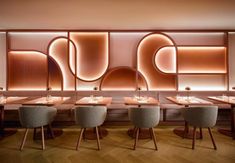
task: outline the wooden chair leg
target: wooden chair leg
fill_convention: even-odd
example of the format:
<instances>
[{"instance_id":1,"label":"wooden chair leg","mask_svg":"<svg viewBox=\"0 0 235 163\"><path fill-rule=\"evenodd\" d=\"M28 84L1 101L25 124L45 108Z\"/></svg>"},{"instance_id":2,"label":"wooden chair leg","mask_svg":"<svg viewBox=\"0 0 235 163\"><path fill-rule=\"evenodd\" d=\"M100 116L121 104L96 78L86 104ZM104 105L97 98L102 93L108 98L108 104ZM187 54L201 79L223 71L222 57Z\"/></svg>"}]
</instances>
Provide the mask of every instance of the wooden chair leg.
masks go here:
<instances>
[{"instance_id":1,"label":"wooden chair leg","mask_svg":"<svg viewBox=\"0 0 235 163\"><path fill-rule=\"evenodd\" d=\"M36 138L36 131L37 133L36 129L38 128L34 128L33 137L34 141Z\"/></svg>"},{"instance_id":2,"label":"wooden chair leg","mask_svg":"<svg viewBox=\"0 0 235 163\"><path fill-rule=\"evenodd\" d=\"M133 150L137 149L136 148L139 135L140 128L137 128L137 132L136 133L134 146Z\"/></svg>"},{"instance_id":3,"label":"wooden chair leg","mask_svg":"<svg viewBox=\"0 0 235 163\"><path fill-rule=\"evenodd\" d=\"M55 138L53 130L51 124L49 124L48 127L50 134L53 139Z\"/></svg>"},{"instance_id":4,"label":"wooden chair leg","mask_svg":"<svg viewBox=\"0 0 235 163\"><path fill-rule=\"evenodd\" d=\"M99 135L98 127L96 127L96 134L97 140L98 150L102 149L101 148L100 144Z\"/></svg>"},{"instance_id":5,"label":"wooden chair leg","mask_svg":"<svg viewBox=\"0 0 235 163\"><path fill-rule=\"evenodd\" d=\"M149 129L150 139L153 139L152 129L150 127Z\"/></svg>"},{"instance_id":6,"label":"wooden chair leg","mask_svg":"<svg viewBox=\"0 0 235 163\"><path fill-rule=\"evenodd\" d=\"M133 136L131 137L135 138L137 130L137 127L134 127L133 130Z\"/></svg>"},{"instance_id":7,"label":"wooden chair leg","mask_svg":"<svg viewBox=\"0 0 235 163\"><path fill-rule=\"evenodd\" d=\"M200 128L200 139L203 139L203 135L202 128Z\"/></svg>"},{"instance_id":8,"label":"wooden chair leg","mask_svg":"<svg viewBox=\"0 0 235 163\"><path fill-rule=\"evenodd\" d=\"M26 128L24 136L20 147L20 151L22 151L27 137L28 131L30 129Z\"/></svg>"},{"instance_id":9,"label":"wooden chair leg","mask_svg":"<svg viewBox=\"0 0 235 163\"><path fill-rule=\"evenodd\" d=\"M208 126L208 130L213 144L215 150L217 150L217 147L214 140L213 135L210 128Z\"/></svg>"},{"instance_id":10,"label":"wooden chair leg","mask_svg":"<svg viewBox=\"0 0 235 163\"><path fill-rule=\"evenodd\" d=\"M41 130L42 144L42 150L46 149L45 148L44 134L44 128L45 127L41 126Z\"/></svg>"},{"instance_id":11,"label":"wooden chair leg","mask_svg":"<svg viewBox=\"0 0 235 163\"><path fill-rule=\"evenodd\" d=\"M86 140L86 128L83 128L83 132L82 136L84 141Z\"/></svg>"},{"instance_id":12,"label":"wooden chair leg","mask_svg":"<svg viewBox=\"0 0 235 163\"><path fill-rule=\"evenodd\" d=\"M157 146L156 137L154 131L154 130L155 129L151 128L153 140L154 141L155 149L158 150Z\"/></svg>"},{"instance_id":13,"label":"wooden chair leg","mask_svg":"<svg viewBox=\"0 0 235 163\"><path fill-rule=\"evenodd\" d=\"M83 136L84 130L86 129L82 128L79 136L77 141L76 150L78 150L81 142L81 140Z\"/></svg>"},{"instance_id":14,"label":"wooden chair leg","mask_svg":"<svg viewBox=\"0 0 235 163\"><path fill-rule=\"evenodd\" d=\"M102 139L103 137L102 131L100 125L98 128L100 138L99 136L99 138Z\"/></svg>"},{"instance_id":15,"label":"wooden chair leg","mask_svg":"<svg viewBox=\"0 0 235 163\"><path fill-rule=\"evenodd\" d=\"M195 147L195 143L196 135L196 127L194 127L193 132L193 136L192 145L192 149L196 148Z\"/></svg>"}]
</instances>

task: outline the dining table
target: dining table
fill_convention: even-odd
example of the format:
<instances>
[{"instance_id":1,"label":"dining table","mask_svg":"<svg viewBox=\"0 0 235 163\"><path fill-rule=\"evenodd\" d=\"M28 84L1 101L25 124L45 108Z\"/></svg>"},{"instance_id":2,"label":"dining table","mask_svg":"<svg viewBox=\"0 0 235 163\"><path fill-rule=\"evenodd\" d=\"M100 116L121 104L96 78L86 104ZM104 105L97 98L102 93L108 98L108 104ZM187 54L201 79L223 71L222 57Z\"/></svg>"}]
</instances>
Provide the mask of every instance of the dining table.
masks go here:
<instances>
[{"instance_id":1,"label":"dining table","mask_svg":"<svg viewBox=\"0 0 235 163\"><path fill-rule=\"evenodd\" d=\"M0 99L0 137L3 138L14 134L15 132L16 134L16 130L14 129L6 129L4 124L5 110L5 106L11 104L20 104L26 99L28 98L26 97L11 96L7 97L1 96Z\"/></svg>"},{"instance_id":2,"label":"dining table","mask_svg":"<svg viewBox=\"0 0 235 163\"><path fill-rule=\"evenodd\" d=\"M144 107L155 106L159 106L159 101L156 99L152 97L142 96L135 96L133 97L124 97L124 104L131 107L136 107L136 106L141 109L144 109ZM141 128L139 134L139 139L147 139L151 138L150 130L149 129L145 129ZM135 138L136 127L128 129L127 133L130 137Z\"/></svg>"},{"instance_id":3,"label":"dining table","mask_svg":"<svg viewBox=\"0 0 235 163\"><path fill-rule=\"evenodd\" d=\"M198 97L192 96L180 96L176 95L178 96L173 96L167 97L165 98L172 102L178 105L182 105L182 107L186 108L190 106L196 106L209 105L213 105L213 103L211 102ZM185 123L184 127L178 127L173 130L174 133L179 136L183 138L193 139L193 130L190 129L188 124L186 120ZM200 132L196 132L196 139L201 139L202 137L202 130L200 127Z\"/></svg>"},{"instance_id":4,"label":"dining table","mask_svg":"<svg viewBox=\"0 0 235 163\"><path fill-rule=\"evenodd\" d=\"M231 106L230 113L231 120L230 122L231 126L230 124L230 129L226 129L220 128L218 130L220 133L231 137L235 140L235 120L234 116L235 110L235 96L229 96L223 95L221 96L210 96L207 98L218 102L220 102L225 104L229 104Z\"/></svg>"},{"instance_id":5,"label":"dining table","mask_svg":"<svg viewBox=\"0 0 235 163\"><path fill-rule=\"evenodd\" d=\"M112 102L112 97L95 96L92 95L88 97L83 97L75 102L75 106L107 106L111 104ZM86 139L91 140L95 140L96 138L96 133L95 128L91 129L86 129L84 130L84 134L83 138ZM108 130L103 127L98 126L99 134L99 135L101 139L107 136L108 134Z\"/></svg>"}]
</instances>

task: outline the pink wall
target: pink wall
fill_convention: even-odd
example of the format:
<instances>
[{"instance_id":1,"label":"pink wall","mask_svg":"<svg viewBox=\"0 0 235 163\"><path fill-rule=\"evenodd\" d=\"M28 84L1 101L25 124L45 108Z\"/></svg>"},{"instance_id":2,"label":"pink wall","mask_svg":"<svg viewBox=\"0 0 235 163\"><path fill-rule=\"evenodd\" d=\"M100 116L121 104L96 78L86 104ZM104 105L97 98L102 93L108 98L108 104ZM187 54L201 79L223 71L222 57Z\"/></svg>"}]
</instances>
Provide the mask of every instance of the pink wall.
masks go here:
<instances>
[{"instance_id":1,"label":"pink wall","mask_svg":"<svg viewBox=\"0 0 235 163\"><path fill-rule=\"evenodd\" d=\"M24 29L75 29L151 29L235 29L235 8L234 10L235 0L154 0L74 0L42 0L38 1L22 0L1 0L0 9L0 29L15 29L19 28Z\"/></svg>"}]
</instances>

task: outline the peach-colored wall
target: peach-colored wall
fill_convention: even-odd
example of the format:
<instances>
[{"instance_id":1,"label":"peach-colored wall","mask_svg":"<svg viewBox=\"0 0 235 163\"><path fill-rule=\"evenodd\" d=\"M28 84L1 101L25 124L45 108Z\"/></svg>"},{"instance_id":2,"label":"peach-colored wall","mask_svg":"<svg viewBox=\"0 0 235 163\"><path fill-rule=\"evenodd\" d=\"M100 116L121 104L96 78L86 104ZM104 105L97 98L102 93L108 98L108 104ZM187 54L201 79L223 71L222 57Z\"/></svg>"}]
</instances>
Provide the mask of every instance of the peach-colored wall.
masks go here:
<instances>
[{"instance_id":1,"label":"peach-colored wall","mask_svg":"<svg viewBox=\"0 0 235 163\"><path fill-rule=\"evenodd\" d=\"M0 32L0 87L3 87L5 90L6 86L6 33L4 32Z\"/></svg>"},{"instance_id":2,"label":"peach-colored wall","mask_svg":"<svg viewBox=\"0 0 235 163\"><path fill-rule=\"evenodd\" d=\"M18 28L27 29L39 29L43 28L58 29L138 29L235 29L235 0L68 0L16 0L0 0L0 29L14 29Z\"/></svg>"},{"instance_id":3,"label":"peach-colored wall","mask_svg":"<svg viewBox=\"0 0 235 163\"><path fill-rule=\"evenodd\" d=\"M229 77L230 87L230 91L235 85L235 32L231 32L230 34L229 32Z\"/></svg>"}]
</instances>

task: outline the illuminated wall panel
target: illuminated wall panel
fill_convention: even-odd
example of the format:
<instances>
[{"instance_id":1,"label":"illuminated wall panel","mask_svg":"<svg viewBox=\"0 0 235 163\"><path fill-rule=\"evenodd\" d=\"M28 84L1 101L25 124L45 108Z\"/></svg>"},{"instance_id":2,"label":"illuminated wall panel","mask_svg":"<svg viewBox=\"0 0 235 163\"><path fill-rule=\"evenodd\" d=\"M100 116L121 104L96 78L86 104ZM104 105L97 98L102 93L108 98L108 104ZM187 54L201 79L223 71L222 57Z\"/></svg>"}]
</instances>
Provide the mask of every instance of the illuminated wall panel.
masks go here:
<instances>
[{"instance_id":1,"label":"illuminated wall panel","mask_svg":"<svg viewBox=\"0 0 235 163\"><path fill-rule=\"evenodd\" d=\"M224 47L178 47L178 72L181 73L225 73L227 72L226 67L226 48Z\"/></svg>"},{"instance_id":2,"label":"illuminated wall panel","mask_svg":"<svg viewBox=\"0 0 235 163\"><path fill-rule=\"evenodd\" d=\"M47 52L48 46L51 40L57 37L63 37L61 36L67 37L67 32L9 32L9 39L10 43L9 48L12 50L29 50L34 51L32 50L39 51L40 51L46 54L47 54Z\"/></svg>"},{"instance_id":3,"label":"illuminated wall panel","mask_svg":"<svg viewBox=\"0 0 235 163\"><path fill-rule=\"evenodd\" d=\"M226 35L222 32L176 32L178 33L172 32L165 32L168 36L172 38L178 46L181 45L217 45L219 46L224 45L224 35Z\"/></svg>"},{"instance_id":4,"label":"illuminated wall panel","mask_svg":"<svg viewBox=\"0 0 235 163\"><path fill-rule=\"evenodd\" d=\"M154 63L157 69L158 70L164 73L176 73L177 69L176 65L177 59L176 61L177 56L176 52L176 48L172 46L173 47L165 47L161 48L157 51L155 55L154 60L155 63Z\"/></svg>"},{"instance_id":5,"label":"illuminated wall panel","mask_svg":"<svg viewBox=\"0 0 235 163\"><path fill-rule=\"evenodd\" d=\"M179 75L178 78L179 86L179 90L185 90L185 87L190 87L192 91L204 90L207 91L211 90L213 91L226 90L227 86L226 81L226 76L224 75Z\"/></svg>"},{"instance_id":6,"label":"illuminated wall panel","mask_svg":"<svg viewBox=\"0 0 235 163\"><path fill-rule=\"evenodd\" d=\"M59 65L54 61L56 60L54 60L49 57L48 63L49 77L49 81L48 86L53 90L62 90L63 88L63 77L62 72L59 67Z\"/></svg>"},{"instance_id":7,"label":"illuminated wall panel","mask_svg":"<svg viewBox=\"0 0 235 163\"><path fill-rule=\"evenodd\" d=\"M95 80L97 81L88 82L77 79L76 82L77 87L76 85L76 87L78 91L88 91L86 90L90 91L94 90L95 86L96 87L98 91L100 87L100 85L101 79Z\"/></svg>"},{"instance_id":8,"label":"illuminated wall panel","mask_svg":"<svg viewBox=\"0 0 235 163\"><path fill-rule=\"evenodd\" d=\"M75 90L75 79L74 75L73 75L69 65L68 43L68 39L66 38L59 38L55 40L50 44L49 50L49 54L56 62L59 66L61 70L63 78L63 89L66 90ZM76 51L74 50L72 50L71 53ZM72 59L75 60L75 58ZM71 55L74 56L76 55ZM74 46L73 48L75 48Z\"/></svg>"},{"instance_id":9,"label":"illuminated wall panel","mask_svg":"<svg viewBox=\"0 0 235 163\"><path fill-rule=\"evenodd\" d=\"M235 84L235 32L231 32L230 34L229 32L229 46L228 44L229 48L228 47L229 51L229 82L230 84L229 89L231 90L233 86L234 88Z\"/></svg>"},{"instance_id":10,"label":"illuminated wall panel","mask_svg":"<svg viewBox=\"0 0 235 163\"><path fill-rule=\"evenodd\" d=\"M0 32L0 87L3 87L5 90L6 86L6 33L4 32Z\"/></svg>"},{"instance_id":11,"label":"illuminated wall panel","mask_svg":"<svg viewBox=\"0 0 235 163\"><path fill-rule=\"evenodd\" d=\"M98 79L102 77L106 71L108 67L109 63L109 37L107 32L71 32L70 35L71 40L75 43L77 50L77 74L76 74L79 79L86 81L93 81Z\"/></svg>"},{"instance_id":12,"label":"illuminated wall panel","mask_svg":"<svg viewBox=\"0 0 235 163\"><path fill-rule=\"evenodd\" d=\"M108 68L114 68L120 66L127 66L131 67L136 68L136 61L137 63L136 56L136 48L139 42L144 36L148 34L147 32L111 32L110 35L110 67Z\"/></svg>"},{"instance_id":13,"label":"illuminated wall panel","mask_svg":"<svg viewBox=\"0 0 235 163\"><path fill-rule=\"evenodd\" d=\"M165 74L159 71L155 68L155 63L153 60L156 53L159 49L165 46L173 46L174 44L170 38L162 34L158 33L148 35L140 41L137 51L137 69L142 73L146 80L149 88L149 90L175 90L176 88L176 82L175 75L167 74Z\"/></svg>"},{"instance_id":14,"label":"illuminated wall panel","mask_svg":"<svg viewBox=\"0 0 235 163\"><path fill-rule=\"evenodd\" d=\"M138 85L137 82L137 75L135 70L131 68L127 67L118 67L113 69L112 69L107 73L106 74L102 81L100 86L101 90L136 90L138 86L139 87L143 90L147 90L147 84L145 80L141 74L138 74Z\"/></svg>"},{"instance_id":15,"label":"illuminated wall panel","mask_svg":"<svg viewBox=\"0 0 235 163\"><path fill-rule=\"evenodd\" d=\"M8 90L46 90L47 86L47 56L44 54L39 52L29 51L12 51L8 53Z\"/></svg>"}]
</instances>

